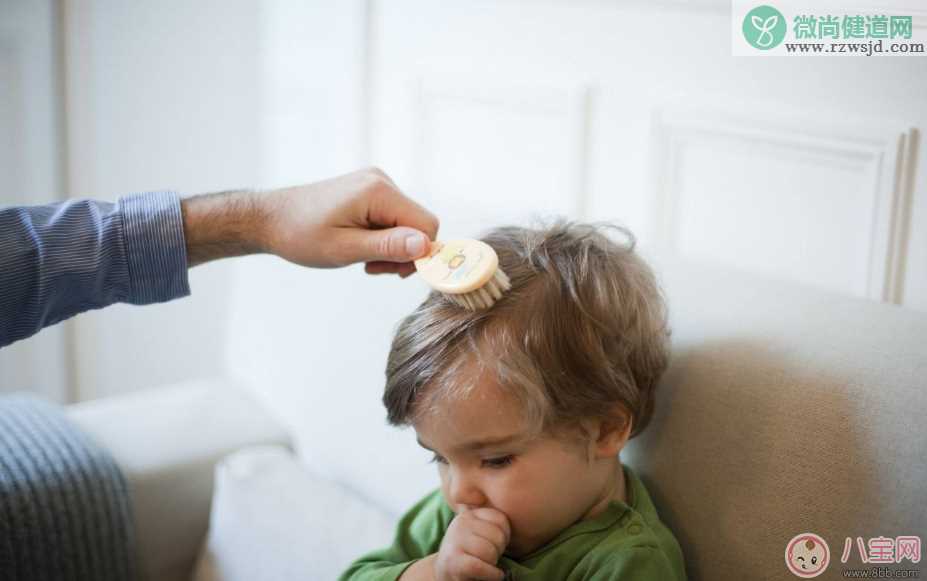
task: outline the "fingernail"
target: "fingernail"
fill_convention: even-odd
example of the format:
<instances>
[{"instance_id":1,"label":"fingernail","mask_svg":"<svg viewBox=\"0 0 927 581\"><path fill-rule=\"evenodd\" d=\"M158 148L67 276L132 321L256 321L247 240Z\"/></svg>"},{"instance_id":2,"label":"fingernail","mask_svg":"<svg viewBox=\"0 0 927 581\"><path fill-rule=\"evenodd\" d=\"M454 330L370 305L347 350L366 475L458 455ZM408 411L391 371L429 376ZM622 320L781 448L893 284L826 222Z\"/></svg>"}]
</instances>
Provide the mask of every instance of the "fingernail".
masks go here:
<instances>
[{"instance_id":1,"label":"fingernail","mask_svg":"<svg viewBox=\"0 0 927 581\"><path fill-rule=\"evenodd\" d=\"M425 242L424 237L420 234L411 234L406 236L405 241L405 249L408 256L416 258L420 257L424 253L425 247Z\"/></svg>"}]
</instances>

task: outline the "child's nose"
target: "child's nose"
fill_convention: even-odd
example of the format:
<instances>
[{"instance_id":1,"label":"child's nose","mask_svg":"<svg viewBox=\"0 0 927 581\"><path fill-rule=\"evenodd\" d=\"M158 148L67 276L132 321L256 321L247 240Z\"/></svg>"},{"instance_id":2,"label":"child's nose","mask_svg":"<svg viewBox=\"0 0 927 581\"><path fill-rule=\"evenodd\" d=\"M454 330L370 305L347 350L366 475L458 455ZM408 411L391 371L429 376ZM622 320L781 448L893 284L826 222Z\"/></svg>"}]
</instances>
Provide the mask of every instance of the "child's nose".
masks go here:
<instances>
[{"instance_id":1,"label":"child's nose","mask_svg":"<svg viewBox=\"0 0 927 581\"><path fill-rule=\"evenodd\" d=\"M476 482L472 479L463 474L449 475L449 480L448 484L449 496L448 500L452 506L461 507L467 509L478 508L485 505L486 499Z\"/></svg>"}]
</instances>

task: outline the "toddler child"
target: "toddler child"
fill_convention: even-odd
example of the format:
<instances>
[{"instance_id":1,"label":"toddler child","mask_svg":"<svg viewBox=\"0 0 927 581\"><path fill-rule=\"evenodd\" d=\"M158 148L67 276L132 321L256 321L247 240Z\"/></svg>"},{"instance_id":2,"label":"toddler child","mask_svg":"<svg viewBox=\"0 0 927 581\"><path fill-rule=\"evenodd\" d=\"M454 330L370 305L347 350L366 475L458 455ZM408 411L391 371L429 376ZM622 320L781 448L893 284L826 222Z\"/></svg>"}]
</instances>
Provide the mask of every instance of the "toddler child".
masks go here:
<instances>
[{"instance_id":1,"label":"toddler child","mask_svg":"<svg viewBox=\"0 0 927 581\"><path fill-rule=\"evenodd\" d=\"M562 222L536 229L497 227L482 239L498 253L500 268L509 276L513 287L490 309L471 313L434 292L399 325L388 359L384 400L390 424L413 427L420 445L433 453L442 485L402 516L393 545L360 558L341 576L342 581L395 580L683 581L685 577L682 550L670 530L664 525L642 481L618 456L628 441L646 427L653 412L655 386L668 361L668 331L664 299L649 266L634 252L635 238L625 228L613 227L626 239L620 244L607 235L605 226Z\"/></svg>"}]
</instances>

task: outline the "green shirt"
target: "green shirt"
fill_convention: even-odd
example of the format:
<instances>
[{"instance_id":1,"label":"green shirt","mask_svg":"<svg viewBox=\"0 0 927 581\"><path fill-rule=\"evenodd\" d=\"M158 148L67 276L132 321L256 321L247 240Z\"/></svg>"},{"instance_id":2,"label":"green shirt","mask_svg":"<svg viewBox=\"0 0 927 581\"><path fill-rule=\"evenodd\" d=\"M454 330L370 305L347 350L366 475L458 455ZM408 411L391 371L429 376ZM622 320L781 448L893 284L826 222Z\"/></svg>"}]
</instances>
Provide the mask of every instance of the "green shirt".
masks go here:
<instances>
[{"instance_id":1,"label":"green shirt","mask_svg":"<svg viewBox=\"0 0 927 581\"><path fill-rule=\"evenodd\" d=\"M544 546L517 560L504 556L499 559L498 566L507 572L507 580L520 581L686 581L682 550L673 535L659 519L656 509L644 485L629 467L623 465L631 505L612 500L605 510L593 518L579 522L567 528ZM399 523L394 543L388 548L372 552L355 561L338 581L394 581L415 561L438 551L444 534L455 515L437 489L425 497L403 516Z\"/></svg>"}]
</instances>

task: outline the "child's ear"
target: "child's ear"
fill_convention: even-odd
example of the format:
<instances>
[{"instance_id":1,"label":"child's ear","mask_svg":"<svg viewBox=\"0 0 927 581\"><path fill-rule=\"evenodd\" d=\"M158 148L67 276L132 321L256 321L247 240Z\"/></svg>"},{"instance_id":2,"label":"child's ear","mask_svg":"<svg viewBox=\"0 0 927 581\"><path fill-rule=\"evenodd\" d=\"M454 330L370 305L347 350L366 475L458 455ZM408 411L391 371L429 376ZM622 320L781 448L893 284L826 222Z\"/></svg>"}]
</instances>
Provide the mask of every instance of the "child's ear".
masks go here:
<instances>
[{"instance_id":1,"label":"child's ear","mask_svg":"<svg viewBox=\"0 0 927 581\"><path fill-rule=\"evenodd\" d=\"M633 427L633 419L631 415L624 407L619 405L614 407L610 418L599 420L598 435L595 444L596 456L600 458L616 456L626 445Z\"/></svg>"}]
</instances>

